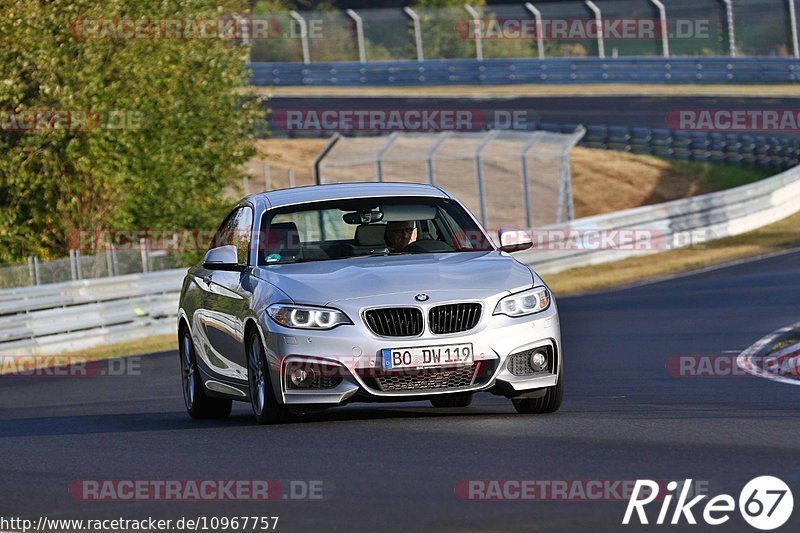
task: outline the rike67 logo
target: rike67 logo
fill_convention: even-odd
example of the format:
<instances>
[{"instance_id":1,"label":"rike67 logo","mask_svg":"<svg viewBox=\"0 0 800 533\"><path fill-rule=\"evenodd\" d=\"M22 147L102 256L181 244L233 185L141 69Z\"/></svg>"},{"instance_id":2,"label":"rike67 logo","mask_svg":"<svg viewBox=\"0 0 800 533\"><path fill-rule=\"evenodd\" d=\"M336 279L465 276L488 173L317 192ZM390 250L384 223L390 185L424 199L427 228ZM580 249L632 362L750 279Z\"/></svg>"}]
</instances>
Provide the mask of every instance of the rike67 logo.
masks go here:
<instances>
[{"instance_id":1,"label":"rike67 logo","mask_svg":"<svg viewBox=\"0 0 800 533\"><path fill-rule=\"evenodd\" d=\"M709 499L703 505L699 504L709 495L701 494L689 499L692 480L688 479L681 486L675 481L668 483L666 495L659 494L659 484L652 480L637 480L626 509L622 524L628 525L635 514L640 524L649 524L652 516L648 517L645 507L663 496L655 524L697 524L696 512L706 524L714 526L726 523L737 508L737 503L733 496L726 494L717 495ZM745 521L753 527L762 530L776 529L786 523L792 514L793 506L793 497L790 488L781 479L770 476L760 476L749 481L740 492L738 499L738 509ZM671 509L673 500L677 496L675 506ZM680 487L680 495L676 490Z\"/></svg>"}]
</instances>

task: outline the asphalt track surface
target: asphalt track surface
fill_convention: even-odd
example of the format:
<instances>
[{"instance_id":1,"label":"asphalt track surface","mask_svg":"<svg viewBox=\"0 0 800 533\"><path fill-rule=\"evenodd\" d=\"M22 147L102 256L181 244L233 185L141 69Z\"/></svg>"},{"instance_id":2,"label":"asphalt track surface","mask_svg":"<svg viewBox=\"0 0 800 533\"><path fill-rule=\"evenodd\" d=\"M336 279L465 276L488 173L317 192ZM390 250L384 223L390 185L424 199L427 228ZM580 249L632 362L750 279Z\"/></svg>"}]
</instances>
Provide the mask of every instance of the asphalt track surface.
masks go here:
<instances>
[{"instance_id":1,"label":"asphalt track surface","mask_svg":"<svg viewBox=\"0 0 800 533\"><path fill-rule=\"evenodd\" d=\"M304 96L300 97L274 96L263 104L277 116L288 110L302 111L345 110L477 110L479 115L493 121L494 111L522 111L525 122L521 127L534 126L541 122L563 124L606 125L678 129L674 120L679 110L796 110L800 107L800 98L778 97L760 97L756 95L743 97L697 96L586 96L504 97L500 96L482 97L388 97ZM797 130L771 132L777 134L797 135ZM277 127L272 130L273 134L287 133L285 128ZM295 126L290 133L304 134Z\"/></svg>"},{"instance_id":2,"label":"asphalt track surface","mask_svg":"<svg viewBox=\"0 0 800 533\"><path fill-rule=\"evenodd\" d=\"M518 416L506 399L480 394L470 408L450 410L431 408L427 403L350 405L299 423L268 427L252 424L248 406L239 403L229 421L191 421L183 411L176 352L143 357L140 376L79 378L27 377L0 378L0 516L71 518L177 518L183 516L280 516L278 530L415 531L447 530L608 531L641 529L620 524L626 505L625 501L465 501L454 495L457 482L472 479L610 480L690 478L707 482L710 494L738 494L748 479L773 474L788 483L800 501L800 439L799 388L756 378L717 379L672 377L664 367L670 355L737 353L771 331L798 321L800 298L800 251L648 285L560 300L567 375L565 400L560 413L544 416ZM79 501L69 495L68 485L81 479L262 479L323 481L322 500L258 502ZM753 531L736 512L725 526L650 526L654 531ZM800 511L796 510L783 531L799 530Z\"/></svg>"}]
</instances>

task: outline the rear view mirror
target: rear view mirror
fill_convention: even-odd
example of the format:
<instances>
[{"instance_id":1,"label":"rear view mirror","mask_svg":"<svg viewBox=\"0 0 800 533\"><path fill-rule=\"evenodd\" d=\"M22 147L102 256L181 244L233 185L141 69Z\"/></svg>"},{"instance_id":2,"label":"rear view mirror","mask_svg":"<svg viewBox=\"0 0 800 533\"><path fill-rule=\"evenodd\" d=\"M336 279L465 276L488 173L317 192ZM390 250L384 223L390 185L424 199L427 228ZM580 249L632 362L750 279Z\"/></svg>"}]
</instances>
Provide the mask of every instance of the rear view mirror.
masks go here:
<instances>
[{"instance_id":1,"label":"rear view mirror","mask_svg":"<svg viewBox=\"0 0 800 533\"><path fill-rule=\"evenodd\" d=\"M367 212L351 212L343 214L343 220L348 224L354 225L375 223L381 221L384 215L382 211L371 211Z\"/></svg>"},{"instance_id":2,"label":"rear view mirror","mask_svg":"<svg viewBox=\"0 0 800 533\"><path fill-rule=\"evenodd\" d=\"M238 257L236 247L232 245L226 245L211 249L206 253L203 262L203 267L210 270L235 271L243 271L243 266L238 264Z\"/></svg>"},{"instance_id":3,"label":"rear view mirror","mask_svg":"<svg viewBox=\"0 0 800 533\"><path fill-rule=\"evenodd\" d=\"M508 253L525 250L532 247L532 241L528 233L522 230L506 229L499 229L500 250Z\"/></svg>"}]
</instances>

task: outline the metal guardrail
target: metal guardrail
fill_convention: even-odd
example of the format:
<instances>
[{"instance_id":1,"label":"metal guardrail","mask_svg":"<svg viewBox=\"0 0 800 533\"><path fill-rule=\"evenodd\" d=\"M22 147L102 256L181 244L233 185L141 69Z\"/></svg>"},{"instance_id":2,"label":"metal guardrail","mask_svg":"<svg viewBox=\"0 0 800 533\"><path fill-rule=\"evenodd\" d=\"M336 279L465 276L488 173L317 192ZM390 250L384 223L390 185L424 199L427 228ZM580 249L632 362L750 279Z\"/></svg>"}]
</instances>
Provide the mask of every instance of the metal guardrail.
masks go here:
<instances>
[{"instance_id":1,"label":"metal guardrail","mask_svg":"<svg viewBox=\"0 0 800 533\"><path fill-rule=\"evenodd\" d=\"M35 286L0 291L0 356L29 355L46 355L78 350L105 343L113 343L175 332L179 293L186 269L175 269L157 272Z\"/></svg>"},{"instance_id":2,"label":"metal guardrail","mask_svg":"<svg viewBox=\"0 0 800 533\"><path fill-rule=\"evenodd\" d=\"M747 232L777 221L800 211L800 165L770 178L731 189L673 201L578 219L569 223L536 228L536 234L549 236L546 249L538 249L518 254L518 260L531 265L541 274L554 273L573 268L598 264L676 248L675 243L690 243L693 235L702 234L704 239L714 240ZM616 230L640 230L647 241L655 237L663 246L621 246L595 249L589 246L579 247L570 244L576 242L587 242L586 234L608 234Z\"/></svg>"},{"instance_id":3,"label":"metal guardrail","mask_svg":"<svg viewBox=\"0 0 800 533\"><path fill-rule=\"evenodd\" d=\"M783 57L689 57L671 58L655 57L587 58L512 59L487 59L482 61L471 59L408 61L379 61L364 63L348 61L306 64L302 63L251 63L252 76L251 83L258 86L412 86L461 85L556 84L617 83L800 83L800 59Z\"/></svg>"}]
</instances>

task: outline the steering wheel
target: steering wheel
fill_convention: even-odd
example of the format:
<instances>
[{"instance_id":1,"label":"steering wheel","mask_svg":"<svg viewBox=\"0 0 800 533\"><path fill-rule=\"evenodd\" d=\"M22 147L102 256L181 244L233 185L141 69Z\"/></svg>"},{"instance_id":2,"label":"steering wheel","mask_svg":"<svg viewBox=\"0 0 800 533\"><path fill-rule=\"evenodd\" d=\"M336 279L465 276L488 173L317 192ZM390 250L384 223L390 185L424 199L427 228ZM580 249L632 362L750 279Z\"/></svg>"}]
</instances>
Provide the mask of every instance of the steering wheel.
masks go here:
<instances>
[{"instance_id":1,"label":"steering wheel","mask_svg":"<svg viewBox=\"0 0 800 533\"><path fill-rule=\"evenodd\" d=\"M441 241L433 239L422 239L411 243L402 249L402 252L421 253L451 252L455 251L453 247Z\"/></svg>"}]
</instances>

